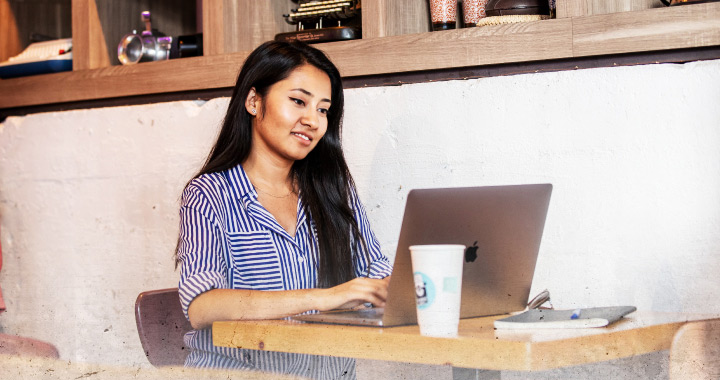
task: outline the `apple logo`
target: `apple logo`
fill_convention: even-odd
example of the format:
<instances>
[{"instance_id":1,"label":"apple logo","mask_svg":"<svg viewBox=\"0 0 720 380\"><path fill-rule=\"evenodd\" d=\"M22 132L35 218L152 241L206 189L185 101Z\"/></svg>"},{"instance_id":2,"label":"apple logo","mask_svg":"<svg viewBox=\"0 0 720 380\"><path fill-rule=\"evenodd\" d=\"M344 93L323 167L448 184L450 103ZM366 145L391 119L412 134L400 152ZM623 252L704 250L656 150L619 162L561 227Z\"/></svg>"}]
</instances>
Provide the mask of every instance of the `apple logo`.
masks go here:
<instances>
[{"instance_id":1,"label":"apple logo","mask_svg":"<svg viewBox=\"0 0 720 380\"><path fill-rule=\"evenodd\" d=\"M465 262L474 262L477 258L478 257L477 252L479 247L477 245L477 241L475 241L472 246L466 248L465 253Z\"/></svg>"}]
</instances>

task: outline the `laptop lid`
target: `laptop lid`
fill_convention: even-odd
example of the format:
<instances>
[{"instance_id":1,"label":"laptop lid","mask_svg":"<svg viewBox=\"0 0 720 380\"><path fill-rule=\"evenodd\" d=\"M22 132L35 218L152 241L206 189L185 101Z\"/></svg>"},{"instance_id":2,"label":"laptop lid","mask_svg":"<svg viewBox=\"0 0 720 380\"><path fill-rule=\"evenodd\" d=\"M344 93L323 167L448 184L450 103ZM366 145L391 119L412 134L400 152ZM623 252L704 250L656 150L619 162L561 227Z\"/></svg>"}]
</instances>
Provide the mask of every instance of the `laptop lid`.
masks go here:
<instances>
[{"instance_id":1,"label":"laptop lid","mask_svg":"<svg viewBox=\"0 0 720 380\"><path fill-rule=\"evenodd\" d=\"M412 266L410 258L409 246L424 244L465 244L468 248L465 254L461 295L461 318L502 314L524 309L528 300L552 190L551 184L429 189L411 190L408 195L382 322L383 327L417 323Z\"/></svg>"}]
</instances>

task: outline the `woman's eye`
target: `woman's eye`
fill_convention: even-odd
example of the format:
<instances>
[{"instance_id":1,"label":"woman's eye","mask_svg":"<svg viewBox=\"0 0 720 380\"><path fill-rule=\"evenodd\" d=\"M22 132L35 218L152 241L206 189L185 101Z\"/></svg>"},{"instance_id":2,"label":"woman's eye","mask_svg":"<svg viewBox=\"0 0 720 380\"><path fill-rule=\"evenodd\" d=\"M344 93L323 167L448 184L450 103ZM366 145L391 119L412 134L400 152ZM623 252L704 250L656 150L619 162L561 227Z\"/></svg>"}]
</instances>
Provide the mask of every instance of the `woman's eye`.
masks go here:
<instances>
[{"instance_id":1,"label":"woman's eye","mask_svg":"<svg viewBox=\"0 0 720 380\"><path fill-rule=\"evenodd\" d=\"M328 109L324 108L320 108L317 110L321 113L326 115L328 113Z\"/></svg>"},{"instance_id":2,"label":"woman's eye","mask_svg":"<svg viewBox=\"0 0 720 380\"><path fill-rule=\"evenodd\" d=\"M301 106L305 104L303 100L295 98L290 98L292 101L298 105L302 105Z\"/></svg>"}]
</instances>

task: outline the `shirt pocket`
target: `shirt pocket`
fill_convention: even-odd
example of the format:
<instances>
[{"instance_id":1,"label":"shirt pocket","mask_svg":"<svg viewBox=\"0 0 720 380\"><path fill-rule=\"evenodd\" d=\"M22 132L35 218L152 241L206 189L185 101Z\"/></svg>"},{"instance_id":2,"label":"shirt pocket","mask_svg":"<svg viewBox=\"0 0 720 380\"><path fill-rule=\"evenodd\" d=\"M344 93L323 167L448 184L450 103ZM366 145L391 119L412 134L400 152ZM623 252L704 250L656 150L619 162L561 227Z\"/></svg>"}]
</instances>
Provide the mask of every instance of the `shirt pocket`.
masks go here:
<instances>
[{"instance_id":1,"label":"shirt pocket","mask_svg":"<svg viewBox=\"0 0 720 380\"><path fill-rule=\"evenodd\" d=\"M283 290L283 281L277 251L269 232L265 231L249 231L247 232L233 232L228 234L229 255L231 270L230 282L233 289Z\"/></svg>"}]
</instances>

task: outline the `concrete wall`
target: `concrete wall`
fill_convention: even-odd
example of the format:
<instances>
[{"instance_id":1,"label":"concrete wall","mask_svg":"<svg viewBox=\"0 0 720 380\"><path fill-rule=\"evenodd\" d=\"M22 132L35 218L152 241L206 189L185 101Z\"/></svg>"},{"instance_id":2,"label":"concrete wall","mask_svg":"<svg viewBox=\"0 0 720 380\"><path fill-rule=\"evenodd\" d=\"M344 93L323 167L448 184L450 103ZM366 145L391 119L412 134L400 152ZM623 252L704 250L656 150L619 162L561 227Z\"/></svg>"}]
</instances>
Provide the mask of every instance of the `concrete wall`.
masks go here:
<instances>
[{"instance_id":1,"label":"concrete wall","mask_svg":"<svg viewBox=\"0 0 720 380\"><path fill-rule=\"evenodd\" d=\"M387 254L393 257L405 198L410 188L551 182L555 185L532 293L549 288L556 307L632 304L647 310L719 313L720 273L720 73L720 60L679 65L671 64L596 69L351 90L346 91L345 148L348 159L375 230ZM147 366L135 329L133 305L139 291L177 286L172 257L177 230L177 200L185 182L201 164L216 133L228 99L217 99L207 102L182 102L40 114L9 118L0 126L0 222L4 263L0 279L9 310L0 316L0 331L44 339L57 345L64 360Z\"/></svg>"}]
</instances>

